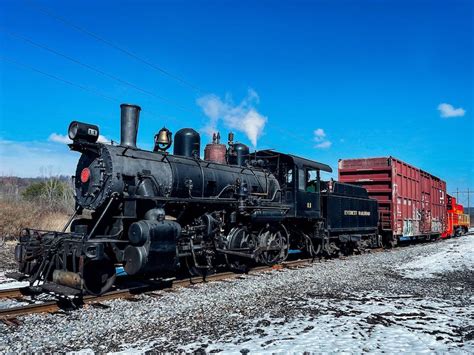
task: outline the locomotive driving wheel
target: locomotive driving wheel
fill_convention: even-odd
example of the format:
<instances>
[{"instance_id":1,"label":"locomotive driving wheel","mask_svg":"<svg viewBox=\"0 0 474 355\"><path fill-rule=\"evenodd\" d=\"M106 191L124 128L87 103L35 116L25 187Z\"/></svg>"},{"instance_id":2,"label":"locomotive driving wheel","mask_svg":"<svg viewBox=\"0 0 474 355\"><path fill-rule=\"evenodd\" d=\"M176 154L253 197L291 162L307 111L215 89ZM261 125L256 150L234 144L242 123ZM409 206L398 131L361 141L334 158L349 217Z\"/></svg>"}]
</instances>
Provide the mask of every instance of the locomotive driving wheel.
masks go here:
<instances>
[{"instance_id":1,"label":"locomotive driving wheel","mask_svg":"<svg viewBox=\"0 0 474 355\"><path fill-rule=\"evenodd\" d=\"M227 249L244 253L248 253L253 252L256 246L255 236L245 227L234 227L230 232L227 238ZM232 269L237 271L246 272L248 269L248 261L251 259L247 259L237 256L225 254L227 265Z\"/></svg>"},{"instance_id":2,"label":"locomotive driving wheel","mask_svg":"<svg viewBox=\"0 0 474 355\"><path fill-rule=\"evenodd\" d=\"M283 262L287 258L289 250L289 235L286 229L282 224L274 225L267 224L264 228L261 229L258 235L258 245L261 252L258 256L258 260L262 263L268 265L274 265Z\"/></svg>"}]
</instances>

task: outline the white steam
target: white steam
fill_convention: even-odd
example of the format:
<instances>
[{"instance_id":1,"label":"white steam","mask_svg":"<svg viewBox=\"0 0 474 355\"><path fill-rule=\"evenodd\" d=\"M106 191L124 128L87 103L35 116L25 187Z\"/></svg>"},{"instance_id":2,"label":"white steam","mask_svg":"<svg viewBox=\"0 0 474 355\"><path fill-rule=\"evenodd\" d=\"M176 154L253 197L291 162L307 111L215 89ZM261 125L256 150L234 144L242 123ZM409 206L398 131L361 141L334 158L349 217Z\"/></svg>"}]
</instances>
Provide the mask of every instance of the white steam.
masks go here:
<instances>
[{"instance_id":1,"label":"white steam","mask_svg":"<svg viewBox=\"0 0 474 355\"><path fill-rule=\"evenodd\" d=\"M223 100L218 96L213 94L207 95L197 99L197 103L202 109L205 115L209 118L209 123L202 129L209 135L217 131L217 127L220 120L227 128L245 133L247 137L255 148L256 147L258 138L262 135L263 131L268 119L257 111L255 107L259 100L258 94L250 88L246 97L236 106L228 94Z\"/></svg>"}]
</instances>

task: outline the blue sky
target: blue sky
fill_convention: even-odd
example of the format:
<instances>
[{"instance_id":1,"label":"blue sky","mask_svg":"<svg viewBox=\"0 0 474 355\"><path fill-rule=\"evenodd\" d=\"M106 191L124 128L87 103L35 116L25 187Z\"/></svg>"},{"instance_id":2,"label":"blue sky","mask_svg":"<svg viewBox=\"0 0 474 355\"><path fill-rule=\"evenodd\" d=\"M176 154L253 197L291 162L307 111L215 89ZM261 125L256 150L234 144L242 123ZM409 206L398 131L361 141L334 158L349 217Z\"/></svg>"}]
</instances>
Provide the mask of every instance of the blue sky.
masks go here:
<instances>
[{"instance_id":1,"label":"blue sky","mask_svg":"<svg viewBox=\"0 0 474 355\"><path fill-rule=\"evenodd\" d=\"M218 128L224 138L231 128L239 140L259 148L274 148L327 163L336 169L338 159L392 155L439 176L448 182L448 190L474 188L473 107L473 5L472 1L270 1L84 1L72 3L38 0L2 0L0 6L0 174L39 175L41 166L51 166L55 173L72 174L78 157L61 140L71 119L98 124L106 139L119 140L119 102L137 103L143 107L138 143L140 147L151 149L154 135L164 124L174 132L187 125L200 130L206 144L206 132ZM72 24L88 30L182 79L171 77L73 28ZM102 75L22 40L18 35L107 73ZM33 71L30 67L84 87L87 91ZM132 83L148 94L114 80L110 76ZM69 24L47 15L44 10L66 20Z\"/></svg>"}]
</instances>

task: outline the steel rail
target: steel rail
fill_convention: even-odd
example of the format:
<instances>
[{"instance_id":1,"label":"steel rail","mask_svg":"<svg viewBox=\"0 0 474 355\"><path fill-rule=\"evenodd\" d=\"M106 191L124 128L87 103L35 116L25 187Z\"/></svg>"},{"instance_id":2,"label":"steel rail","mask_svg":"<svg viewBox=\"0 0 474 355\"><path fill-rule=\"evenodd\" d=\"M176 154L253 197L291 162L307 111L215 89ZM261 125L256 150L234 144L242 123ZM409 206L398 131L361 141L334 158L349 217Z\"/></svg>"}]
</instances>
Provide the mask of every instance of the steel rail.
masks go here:
<instances>
[{"instance_id":1,"label":"steel rail","mask_svg":"<svg viewBox=\"0 0 474 355\"><path fill-rule=\"evenodd\" d=\"M16 317L36 313L51 313L60 311L62 309L60 301L55 300L36 304L32 304L15 307L0 309L0 320L9 320ZM132 297L138 293L136 288L129 289L112 291L100 296L95 296L89 295L84 297L82 300L83 305L100 302L112 299Z\"/></svg>"},{"instance_id":2,"label":"steel rail","mask_svg":"<svg viewBox=\"0 0 474 355\"><path fill-rule=\"evenodd\" d=\"M0 290L0 299L5 298L18 298L23 296L22 288L14 288L10 289Z\"/></svg>"}]
</instances>

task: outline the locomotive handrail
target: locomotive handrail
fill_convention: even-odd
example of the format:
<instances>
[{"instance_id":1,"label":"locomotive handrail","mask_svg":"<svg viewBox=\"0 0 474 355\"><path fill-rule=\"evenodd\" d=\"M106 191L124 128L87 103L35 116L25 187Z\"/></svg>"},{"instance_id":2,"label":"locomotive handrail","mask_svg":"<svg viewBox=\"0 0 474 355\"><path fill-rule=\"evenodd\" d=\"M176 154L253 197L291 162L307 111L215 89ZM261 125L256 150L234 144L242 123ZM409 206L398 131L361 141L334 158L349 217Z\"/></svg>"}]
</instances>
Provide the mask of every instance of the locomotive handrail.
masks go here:
<instances>
[{"instance_id":1,"label":"locomotive handrail","mask_svg":"<svg viewBox=\"0 0 474 355\"><path fill-rule=\"evenodd\" d=\"M84 241L88 241L95 231L105 215L108 210L112 204L113 200L115 199L118 194L119 193L114 192L111 196L107 205L100 216L89 234L84 236Z\"/></svg>"},{"instance_id":2,"label":"locomotive handrail","mask_svg":"<svg viewBox=\"0 0 474 355\"><path fill-rule=\"evenodd\" d=\"M228 184L228 185L224 187L218 195L216 195L216 198L220 198L220 197L225 191L226 190L229 188L231 188L235 189L235 186L231 184Z\"/></svg>"},{"instance_id":3,"label":"locomotive handrail","mask_svg":"<svg viewBox=\"0 0 474 355\"><path fill-rule=\"evenodd\" d=\"M235 187L233 184L229 184L225 186L217 195L208 197L198 197L192 196L192 192L190 188L189 191L189 197L192 199L212 200L220 199L220 197L225 191L226 190L231 187L235 189ZM234 201L236 199L232 198L224 198L226 199Z\"/></svg>"},{"instance_id":4,"label":"locomotive handrail","mask_svg":"<svg viewBox=\"0 0 474 355\"><path fill-rule=\"evenodd\" d=\"M266 186L265 187L266 192L265 192L268 196L268 178L269 174L265 171L264 170ZM247 169L251 172L256 179L258 183L262 189L263 191L263 187L255 173L256 172L252 170L254 169L245 168Z\"/></svg>"},{"instance_id":5,"label":"locomotive handrail","mask_svg":"<svg viewBox=\"0 0 474 355\"><path fill-rule=\"evenodd\" d=\"M172 197L158 196L154 196L150 197L146 196L134 195L136 196L123 196L123 200L149 200L169 202L180 202L187 203L191 201L195 202L199 201L216 202L237 202L236 198L221 198L217 199L211 198L206 198L196 197L190 200L189 197Z\"/></svg>"},{"instance_id":6,"label":"locomotive handrail","mask_svg":"<svg viewBox=\"0 0 474 355\"><path fill-rule=\"evenodd\" d=\"M77 215L78 213L82 208L83 207L79 205L76 209L74 213L69 219L65 225L62 230L62 232L66 232L67 229L70 225L74 219Z\"/></svg>"},{"instance_id":7,"label":"locomotive handrail","mask_svg":"<svg viewBox=\"0 0 474 355\"><path fill-rule=\"evenodd\" d=\"M282 196L282 190L280 189L276 189L271 199L263 199L261 200L266 201L273 202L275 198L277 193L280 193L280 202L282 202L281 198Z\"/></svg>"}]
</instances>

